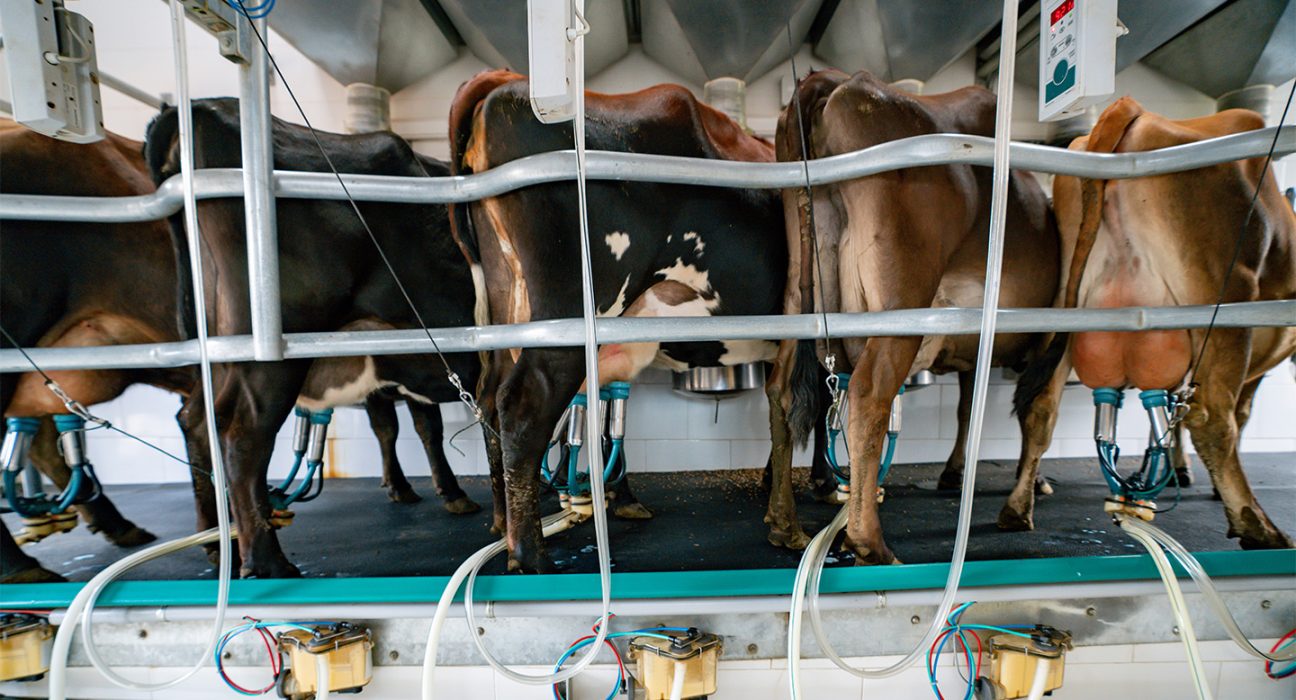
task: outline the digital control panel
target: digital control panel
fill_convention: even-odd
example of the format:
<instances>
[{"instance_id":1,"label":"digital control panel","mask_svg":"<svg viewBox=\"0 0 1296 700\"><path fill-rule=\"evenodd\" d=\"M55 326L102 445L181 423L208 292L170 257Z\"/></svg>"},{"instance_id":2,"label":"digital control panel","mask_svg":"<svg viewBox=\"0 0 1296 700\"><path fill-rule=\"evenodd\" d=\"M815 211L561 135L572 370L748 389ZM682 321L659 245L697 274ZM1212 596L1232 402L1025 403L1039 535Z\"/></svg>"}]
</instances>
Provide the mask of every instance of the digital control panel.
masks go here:
<instances>
[{"instance_id":1,"label":"digital control panel","mask_svg":"<svg viewBox=\"0 0 1296 700\"><path fill-rule=\"evenodd\" d=\"M1115 40L1123 31L1116 16L1116 0L1043 0L1041 15L1040 48L1040 121L1062 119L1077 114L1085 108L1110 96L1114 91L1115 55Z\"/></svg>"}]
</instances>

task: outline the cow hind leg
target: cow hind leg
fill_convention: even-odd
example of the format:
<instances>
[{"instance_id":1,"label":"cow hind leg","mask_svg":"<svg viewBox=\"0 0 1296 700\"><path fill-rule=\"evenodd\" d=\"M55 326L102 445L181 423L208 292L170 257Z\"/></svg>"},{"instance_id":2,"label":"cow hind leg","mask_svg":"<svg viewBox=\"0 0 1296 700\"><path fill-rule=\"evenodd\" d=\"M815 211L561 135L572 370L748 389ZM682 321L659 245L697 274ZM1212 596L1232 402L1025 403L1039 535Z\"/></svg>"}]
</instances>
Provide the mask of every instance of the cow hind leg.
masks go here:
<instances>
[{"instance_id":1,"label":"cow hind leg","mask_svg":"<svg viewBox=\"0 0 1296 700\"><path fill-rule=\"evenodd\" d=\"M422 501L421 497L414 491L402 469L397 454L396 443L399 432L399 426L395 401L375 393L365 398L365 407L371 429L379 443L382 462L382 479L380 485L386 489L389 499L394 502L408 504Z\"/></svg>"},{"instance_id":2,"label":"cow hind leg","mask_svg":"<svg viewBox=\"0 0 1296 700\"><path fill-rule=\"evenodd\" d=\"M156 540L156 536L126 519L106 495L101 493L96 497L79 504L75 507L91 532L101 534L117 547L136 547ZM41 473L50 478L59 489L66 488L72 475L57 447L58 437L51 418L44 418L32 443L29 455L32 462ZM87 481L82 488L83 494L88 496L94 486Z\"/></svg>"},{"instance_id":3,"label":"cow hind leg","mask_svg":"<svg viewBox=\"0 0 1296 700\"><path fill-rule=\"evenodd\" d=\"M766 385L771 443L768 472L770 476L768 503L764 521L770 528L766 538L772 545L797 550L806 548L810 539L801 526L796 509L792 479L793 439L789 417L792 401L792 378L796 354L796 342L784 340L781 344Z\"/></svg>"},{"instance_id":4,"label":"cow hind leg","mask_svg":"<svg viewBox=\"0 0 1296 700\"><path fill-rule=\"evenodd\" d=\"M1192 485L1194 481L1191 466L1191 462L1185 448L1186 431L1181 423L1174 428L1174 438L1172 446L1168 453L1175 473L1175 479L1178 487L1187 487Z\"/></svg>"},{"instance_id":5,"label":"cow hind leg","mask_svg":"<svg viewBox=\"0 0 1296 700\"><path fill-rule=\"evenodd\" d=\"M201 387L196 387L184 400L176 418L185 443L190 465L191 483L194 497L196 518L196 531L204 531L218 526L215 488L211 473L210 450ZM203 545L207 558L213 566L221 566L218 543ZM237 545L231 549L231 560L228 564L236 574L240 569L241 559Z\"/></svg>"},{"instance_id":6,"label":"cow hind leg","mask_svg":"<svg viewBox=\"0 0 1296 700\"><path fill-rule=\"evenodd\" d=\"M522 352L497 392L506 494L506 538L510 554L509 569L526 572L549 573L557 570L546 550L541 532L540 507L539 459L546 446L553 427L560 418L571 396L579 389L583 377L581 353L575 350L527 349Z\"/></svg>"},{"instance_id":7,"label":"cow hind leg","mask_svg":"<svg viewBox=\"0 0 1296 700\"><path fill-rule=\"evenodd\" d=\"M482 507L468 497L459 485L446 456L444 448L444 429L440 406L435 404L424 404L412 399L407 401L415 427L423 444L429 463L435 490L442 499L446 510L455 514L468 514L480 511Z\"/></svg>"},{"instance_id":8,"label":"cow hind leg","mask_svg":"<svg viewBox=\"0 0 1296 700\"><path fill-rule=\"evenodd\" d=\"M654 514L638 499L631 488L625 451L621 451L618 457L617 463L614 468L614 472L622 474L622 478L617 484L608 487L608 496L612 514L616 517L628 520L645 520L653 518ZM603 454L607 455L610 449L610 438L605 437Z\"/></svg>"},{"instance_id":9,"label":"cow hind leg","mask_svg":"<svg viewBox=\"0 0 1296 700\"><path fill-rule=\"evenodd\" d=\"M500 434L500 417L498 409L497 394L501 381L512 364L512 360L507 351L495 351L483 368L479 391L479 407L482 411L484 423L483 430L492 491L492 517L490 533L502 536L506 534L506 491L504 473L504 464Z\"/></svg>"},{"instance_id":10,"label":"cow hind leg","mask_svg":"<svg viewBox=\"0 0 1296 700\"><path fill-rule=\"evenodd\" d=\"M1227 536L1239 539L1243 549L1281 549L1295 546L1292 539L1273 523L1258 502L1246 479L1238 454L1240 399L1247 393L1238 380L1245 370L1247 341L1246 330L1216 329L1207 351L1208 362L1204 363L1196 379L1200 382L1193 407L1185 419L1194 444L1224 504L1229 527Z\"/></svg>"},{"instance_id":11,"label":"cow hind leg","mask_svg":"<svg viewBox=\"0 0 1296 700\"><path fill-rule=\"evenodd\" d=\"M1017 471L1017 481L998 517L997 524L1002 531L1024 531L1034 529L1033 509L1036 493L1051 494L1051 489L1044 491L1040 489L1039 466L1040 460L1050 444L1066 379L1070 372L1070 363L1064 357L1043 389L1033 400L1025 411L1017 416L1022 436L1022 446Z\"/></svg>"},{"instance_id":12,"label":"cow hind leg","mask_svg":"<svg viewBox=\"0 0 1296 700\"><path fill-rule=\"evenodd\" d=\"M957 408L957 433L955 442L945 467L938 480L937 490L957 490L961 487L965 464L965 450L972 403L974 373L970 371L958 372L959 398Z\"/></svg>"}]
</instances>

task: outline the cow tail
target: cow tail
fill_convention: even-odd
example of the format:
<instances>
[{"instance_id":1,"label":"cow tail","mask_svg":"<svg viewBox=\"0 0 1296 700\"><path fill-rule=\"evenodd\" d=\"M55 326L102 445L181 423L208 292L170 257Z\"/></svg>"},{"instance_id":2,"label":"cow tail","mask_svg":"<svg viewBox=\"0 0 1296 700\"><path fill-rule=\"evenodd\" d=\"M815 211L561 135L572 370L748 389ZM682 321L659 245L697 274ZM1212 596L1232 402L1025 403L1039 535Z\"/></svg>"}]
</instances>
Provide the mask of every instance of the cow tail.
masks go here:
<instances>
[{"instance_id":1,"label":"cow tail","mask_svg":"<svg viewBox=\"0 0 1296 700\"><path fill-rule=\"evenodd\" d=\"M159 113L151 120L146 129L143 154L154 183L159 186L168 179L179 172L178 147L178 113L176 107L164 104ZM193 287L189 256L189 248L182 209L167 218L171 237L176 276L176 329L182 339L197 337L196 320L193 304ZM195 109L195 118L200 111Z\"/></svg>"},{"instance_id":2,"label":"cow tail","mask_svg":"<svg viewBox=\"0 0 1296 700\"><path fill-rule=\"evenodd\" d=\"M1081 179L1081 219L1064 292L1062 308L1077 307L1079 287L1102 220L1106 179ZM1027 366L1017 384L1013 397L1014 414L1023 415L1049 383L1064 354L1070 339L1070 333L1058 333L1053 336L1044 352ZM1103 112L1090 135L1086 150L1095 153L1113 153L1135 119L1144 112L1140 104L1128 97L1123 97Z\"/></svg>"}]
</instances>

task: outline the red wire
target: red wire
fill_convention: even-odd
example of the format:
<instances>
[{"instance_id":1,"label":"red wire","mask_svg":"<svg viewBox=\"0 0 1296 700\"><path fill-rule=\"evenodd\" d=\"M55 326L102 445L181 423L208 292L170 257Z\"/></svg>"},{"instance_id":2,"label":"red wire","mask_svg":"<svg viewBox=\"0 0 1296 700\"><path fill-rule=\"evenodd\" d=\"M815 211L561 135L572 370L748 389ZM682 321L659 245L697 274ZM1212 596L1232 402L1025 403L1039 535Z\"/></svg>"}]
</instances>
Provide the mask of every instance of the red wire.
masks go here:
<instances>
[{"instance_id":1,"label":"red wire","mask_svg":"<svg viewBox=\"0 0 1296 700\"><path fill-rule=\"evenodd\" d=\"M1287 640L1296 635L1296 627L1278 639L1270 650L1271 654L1277 652ZM1270 678L1276 680L1280 680L1289 676L1277 676L1272 673L1273 662L1267 659L1264 665L1266 675Z\"/></svg>"},{"instance_id":2,"label":"red wire","mask_svg":"<svg viewBox=\"0 0 1296 700\"><path fill-rule=\"evenodd\" d=\"M605 639L604 643L612 652L618 664L619 682L621 686L625 685L626 670L622 657L617 648L610 639ZM595 638L597 634L582 636L575 641L567 648L569 649L586 640ZM552 689L555 698L559 698L559 684L555 683ZM592 629L597 633L597 622Z\"/></svg>"},{"instance_id":3,"label":"red wire","mask_svg":"<svg viewBox=\"0 0 1296 700\"><path fill-rule=\"evenodd\" d=\"M259 633L264 643L270 660L271 669L273 675L277 676L279 671L279 657L275 650L273 641L269 633L263 628L256 628Z\"/></svg>"},{"instance_id":4,"label":"red wire","mask_svg":"<svg viewBox=\"0 0 1296 700\"><path fill-rule=\"evenodd\" d=\"M49 616L53 611L49 610L17 609L0 609L0 614L20 614L38 616Z\"/></svg>"}]
</instances>

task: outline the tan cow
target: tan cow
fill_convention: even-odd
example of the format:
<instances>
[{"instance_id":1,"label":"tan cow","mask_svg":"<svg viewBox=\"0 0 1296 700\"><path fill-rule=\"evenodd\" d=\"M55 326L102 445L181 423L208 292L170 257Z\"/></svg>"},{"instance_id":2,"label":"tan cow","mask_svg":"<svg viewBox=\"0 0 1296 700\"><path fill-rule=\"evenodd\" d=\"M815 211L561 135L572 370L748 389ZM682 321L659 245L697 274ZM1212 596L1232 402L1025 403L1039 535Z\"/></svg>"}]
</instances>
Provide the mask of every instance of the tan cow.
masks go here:
<instances>
[{"instance_id":1,"label":"tan cow","mask_svg":"<svg viewBox=\"0 0 1296 700\"><path fill-rule=\"evenodd\" d=\"M1054 185L1054 205L1064 245L1064 305L1089 307L1192 305L1296 298L1296 216L1279 192L1272 171L1263 175L1264 159L1254 158L1168 175L1109 181L1056 177ZM1054 364L1045 392L1055 403L1072 365L1086 386L1173 390L1191 383L1198 385L1184 423L1225 505L1230 537L1240 538L1243 548L1291 548L1294 542L1267 517L1247 483L1238 456L1238 437L1249 416L1255 392L1264 373L1296 352L1296 326L1276 328L1214 328L1204 346L1205 329L1139 332L1088 332L1075 334L1067 354L1051 353ZM1071 143L1071 150L1110 153L1149 151L1262 128L1264 120L1254 112L1236 109L1201 118L1176 121L1146 111L1129 97L1117 101L1103 113L1092 133ZM1249 206L1259 185L1254 214L1248 215ZM1066 347L1064 335L1053 346ZM1236 265L1228 272L1236 251Z\"/></svg>"}]
</instances>

